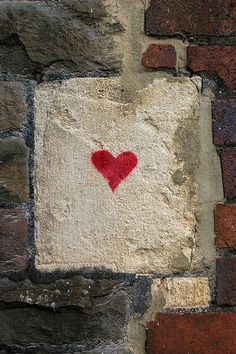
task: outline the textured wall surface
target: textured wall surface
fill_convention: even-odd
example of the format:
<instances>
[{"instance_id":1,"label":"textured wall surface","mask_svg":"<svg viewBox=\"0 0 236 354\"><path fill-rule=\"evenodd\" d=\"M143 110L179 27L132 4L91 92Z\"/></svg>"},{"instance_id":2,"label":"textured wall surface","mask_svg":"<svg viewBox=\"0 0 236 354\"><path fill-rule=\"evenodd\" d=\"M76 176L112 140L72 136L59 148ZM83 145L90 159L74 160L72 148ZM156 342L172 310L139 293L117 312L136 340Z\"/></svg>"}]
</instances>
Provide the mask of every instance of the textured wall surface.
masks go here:
<instances>
[{"instance_id":1,"label":"textured wall surface","mask_svg":"<svg viewBox=\"0 0 236 354\"><path fill-rule=\"evenodd\" d=\"M235 53L236 43L235 0L188 1L172 0L0 0L0 354L132 354L235 353L236 257L236 149L236 80Z\"/></svg>"},{"instance_id":2,"label":"textured wall surface","mask_svg":"<svg viewBox=\"0 0 236 354\"><path fill-rule=\"evenodd\" d=\"M57 85L41 84L37 90L35 99L36 105L36 235L38 253L37 264L40 269L75 268L92 266L103 267L118 271L144 273L165 272L191 270L197 239L202 236L196 233L196 214L200 212L201 207L198 192L201 187L196 176L201 164L200 155L202 145L200 127L200 96L194 83L189 79L156 79L144 89L136 92L136 97L131 103L125 103L122 99L121 79L73 79ZM108 150L116 156L121 152L130 151L134 152L138 159L138 164L131 174L118 187L113 193L106 180L94 167L91 161L92 152L102 150ZM202 178L200 183L208 184L207 178ZM191 147L191 156L186 150ZM208 230L209 236L213 235L212 230ZM203 259L195 259L200 264Z\"/></svg>"}]
</instances>

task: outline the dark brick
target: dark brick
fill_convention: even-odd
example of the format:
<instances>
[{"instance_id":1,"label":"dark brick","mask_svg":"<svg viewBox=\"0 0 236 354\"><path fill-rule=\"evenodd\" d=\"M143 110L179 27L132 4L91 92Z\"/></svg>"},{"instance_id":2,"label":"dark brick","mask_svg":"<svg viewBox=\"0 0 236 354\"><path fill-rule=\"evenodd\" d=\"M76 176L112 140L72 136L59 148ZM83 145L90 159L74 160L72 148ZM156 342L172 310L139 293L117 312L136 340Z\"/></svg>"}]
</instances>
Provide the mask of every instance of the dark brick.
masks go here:
<instances>
[{"instance_id":1,"label":"dark brick","mask_svg":"<svg viewBox=\"0 0 236 354\"><path fill-rule=\"evenodd\" d=\"M20 83L14 82L8 82L0 81L0 130L12 130L22 128L24 125L26 117L27 106L26 105L26 95L24 87Z\"/></svg>"},{"instance_id":2,"label":"dark brick","mask_svg":"<svg viewBox=\"0 0 236 354\"><path fill-rule=\"evenodd\" d=\"M216 242L216 246L219 248L235 248L236 250L236 205L230 204L226 205L222 204L218 204L215 209L215 224Z\"/></svg>"},{"instance_id":3,"label":"dark brick","mask_svg":"<svg viewBox=\"0 0 236 354\"><path fill-rule=\"evenodd\" d=\"M192 46L188 47L187 52L187 66L194 72L209 71L213 71L217 73L219 77L223 80L228 89L233 91L236 90L236 47L228 46L223 46L215 45L213 46Z\"/></svg>"},{"instance_id":4,"label":"dark brick","mask_svg":"<svg viewBox=\"0 0 236 354\"><path fill-rule=\"evenodd\" d=\"M47 75L71 75L74 73L82 73L121 69L121 58L115 49L115 42L112 35L123 30L123 28L115 18L107 15L103 0L93 0L83 1L71 0L51 1L24 1L10 0L8 1L0 1L0 71L24 75L32 75L40 73Z\"/></svg>"},{"instance_id":5,"label":"dark brick","mask_svg":"<svg viewBox=\"0 0 236 354\"><path fill-rule=\"evenodd\" d=\"M236 329L236 313L207 313L185 314L164 313L157 315L155 320L149 323L147 333L146 350L148 354L181 354L185 353L198 354L234 354L236 349L236 339L235 335Z\"/></svg>"},{"instance_id":6,"label":"dark brick","mask_svg":"<svg viewBox=\"0 0 236 354\"><path fill-rule=\"evenodd\" d=\"M162 68L160 67L169 68L175 68L176 64L176 51L174 46L172 45L159 44L161 45L153 44L151 44L148 48L143 55L142 62L143 65L149 68Z\"/></svg>"},{"instance_id":7,"label":"dark brick","mask_svg":"<svg viewBox=\"0 0 236 354\"><path fill-rule=\"evenodd\" d=\"M23 140L15 138L0 140L0 202L26 202L28 199L28 150Z\"/></svg>"},{"instance_id":8,"label":"dark brick","mask_svg":"<svg viewBox=\"0 0 236 354\"><path fill-rule=\"evenodd\" d=\"M218 258L216 263L217 279L217 304L220 305L236 305L236 257L229 257L225 258Z\"/></svg>"},{"instance_id":9,"label":"dark brick","mask_svg":"<svg viewBox=\"0 0 236 354\"><path fill-rule=\"evenodd\" d=\"M219 146L228 145L236 145L236 99L219 99L214 102L213 107L213 138L214 144Z\"/></svg>"},{"instance_id":10,"label":"dark brick","mask_svg":"<svg viewBox=\"0 0 236 354\"><path fill-rule=\"evenodd\" d=\"M28 264L27 241L27 222L24 210L20 209L0 209L0 272L9 271L22 270L26 269Z\"/></svg>"},{"instance_id":11,"label":"dark brick","mask_svg":"<svg viewBox=\"0 0 236 354\"><path fill-rule=\"evenodd\" d=\"M222 169L223 180L224 194L226 199L230 201L230 200L234 200L236 197L236 149L229 149L231 150L226 150L221 152L220 154Z\"/></svg>"},{"instance_id":12,"label":"dark brick","mask_svg":"<svg viewBox=\"0 0 236 354\"><path fill-rule=\"evenodd\" d=\"M152 35L166 35L170 36L182 33L182 34L187 35L204 37L207 36L236 36L236 5L235 1L229 0L212 0L204 1L190 0L186 1L180 0L151 0L149 7L146 11L145 18L145 32Z\"/></svg>"}]
</instances>

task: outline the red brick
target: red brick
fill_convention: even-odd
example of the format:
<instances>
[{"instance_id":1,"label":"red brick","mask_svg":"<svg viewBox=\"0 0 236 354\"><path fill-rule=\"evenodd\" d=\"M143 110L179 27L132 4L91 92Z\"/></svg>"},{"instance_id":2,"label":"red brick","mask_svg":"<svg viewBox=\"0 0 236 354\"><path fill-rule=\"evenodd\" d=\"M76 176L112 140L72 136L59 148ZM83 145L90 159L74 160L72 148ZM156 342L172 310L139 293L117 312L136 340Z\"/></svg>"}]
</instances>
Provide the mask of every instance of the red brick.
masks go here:
<instances>
[{"instance_id":1,"label":"red brick","mask_svg":"<svg viewBox=\"0 0 236 354\"><path fill-rule=\"evenodd\" d=\"M149 68L158 68L162 67L169 68L175 68L176 64L176 51L174 46L172 45L164 45L166 44L159 45L155 44L151 44L144 54L143 53L142 64L145 66Z\"/></svg>"},{"instance_id":2,"label":"red brick","mask_svg":"<svg viewBox=\"0 0 236 354\"><path fill-rule=\"evenodd\" d=\"M236 2L233 0L209 0L205 1L195 0L189 0L185 1L181 0L151 0L149 7L146 11L145 18L145 32L152 35L166 35L170 36L182 33L185 35L190 35L203 37L208 36L236 36Z\"/></svg>"},{"instance_id":3,"label":"red brick","mask_svg":"<svg viewBox=\"0 0 236 354\"><path fill-rule=\"evenodd\" d=\"M215 209L215 224L216 242L216 246L219 248L235 248L236 250L236 205L232 204L225 205L223 204L218 204Z\"/></svg>"},{"instance_id":4,"label":"red brick","mask_svg":"<svg viewBox=\"0 0 236 354\"><path fill-rule=\"evenodd\" d=\"M236 257L226 257L224 258L218 258L216 261L217 283L217 289L216 287L217 295L216 300L218 305L236 305Z\"/></svg>"},{"instance_id":5,"label":"red brick","mask_svg":"<svg viewBox=\"0 0 236 354\"><path fill-rule=\"evenodd\" d=\"M236 145L236 99L219 99L214 102L213 107L213 138L214 144L219 146L228 145Z\"/></svg>"},{"instance_id":6,"label":"red brick","mask_svg":"<svg viewBox=\"0 0 236 354\"><path fill-rule=\"evenodd\" d=\"M0 271L7 271L22 270L26 269L28 264L27 243L27 222L24 210L20 209L0 209Z\"/></svg>"},{"instance_id":7,"label":"red brick","mask_svg":"<svg viewBox=\"0 0 236 354\"><path fill-rule=\"evenodd\" d=\"M236 90L236 47L228 46L220 46L216 45L214 46L192 46L188 47L187 52L187 65L193 72L208 71L213 71L217 73L219 77L223 80L228 89L233 91Z\"/></svg>"},{"instance_id":8,"label":"red brick","mask_svg":"<svg viewBox=\"0 0 236 354\"><path fill-rule=\"evenodd\" d=\"M236 354L236 313L208 313L186 314L163 313L157 315L155 320L149 323L147 333L146 350L148 354L182 354L186 353L197 354Z\"/></svg>"},{"instance_id":9,"label":"red brick","mask_svg":"<svg viewBox=\"0 0 236 354\"><path fill-rule=\"evenodd\" d=\"M224 193L226 199L231 201L235 199L236 197L236 149L230 149L228 150L222 151L220 155L222 168L223 181Z\"/></svg>"}]
</instances>

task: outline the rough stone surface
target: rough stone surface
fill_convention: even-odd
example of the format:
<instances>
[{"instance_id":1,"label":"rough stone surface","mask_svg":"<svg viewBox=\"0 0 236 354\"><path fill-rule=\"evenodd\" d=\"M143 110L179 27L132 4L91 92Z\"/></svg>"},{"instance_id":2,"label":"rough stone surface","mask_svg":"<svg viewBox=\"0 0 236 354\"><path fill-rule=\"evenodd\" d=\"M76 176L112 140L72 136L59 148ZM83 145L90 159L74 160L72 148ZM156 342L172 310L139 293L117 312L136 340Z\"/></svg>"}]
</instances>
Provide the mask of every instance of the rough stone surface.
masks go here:
<instances>
[{"instance_id":1,"label":"rough stone surface","mask_svg":"<svg viewBox=\"0 0 236 354\"><path fill-rule=\"evenodd\" d=\"M216 300L218 305L236 305L236 257L230 257L226 258L221 258L217 259L216 267L217 275L217 296Z\"/></svg>"},{"instance_id":2,"label":"rough stone surface","mask_svg":"<svg viewBox=\"0 0 236 354\"><path fill-rule=\"evenodd\" d=\"M155 272L183 271L191 268L193 259L199 267L212 259L210 253L205 259L206 242L213 244L213 236L208 228L203 229L204 243L198 242L197 248L195 230L196 222L195 213L200 212L195 184L200 183L199 189L210 204L218 196L215 192L211 195L213 181L205 155L201 160L205 173L203 182L199 156L201 149L199 122L199 95L195 86L190 79L156 79L152 84L137 92L133 102L122 102L121 82L119 78L109 79L72 79L60 84L43 84L38 87L36 94L36 217L37 267L41 269L92 267L104 267L119 271L144 273ZM91 162L92 152L102 149L109 150L115 156L123 151L132 151L138 156L138 165L113 193L104 177L95 168ZM207 159L212 156L210 165L216 157L203 142L204 149L208 151ZM206 114L204 110L204 134L206 130Z\"/></svg>"},{"instance_id":3,"label":"rough stone surface","mask_svg":"<svg viewBox=\"0 0 236 354\"><path fill-rule=\"evenodd\" d=\"M220 46L217 45L213 46L192 46L188 47L187 52L187 64L190 69L195 72L206 71L213 71L217 73L229 90L236 91L236 63L235 59L236 55L236 47L228 46Z\"/></svg>"},{"instance_id":4,"label":"rough stone surface","mask_svg":"<svg viewBox=\"0 0 236 354\"><path fill-rule=\"evenodd\" d=\"M123 339L128 318L129 309L127 296L122 291L116 293L112 296L99 299L96 305L85 310L75 306L62 308L57 311L47 310L30 305L26 306L1 308L0 313L1 320L0 325L0 345L6 344L13 345L51 344L55 345L59 344L76 343L85 344L93 341L97 343L102 342L117 341Z\"/></svg>"},{"instance_id":5,"label":"rough stone surface","mask_svg":"<svg viewBox=\"0 0 236 354\"><path fill-rule=\"evenodd\" d=\"M25 270L28 264L27 241L27 231L28 231L26 218L24 209L0 209L0 272L16 270Z\"/></svg>"},{"instance_id":6,"label":"rough stone surface","mask_svg":"<svg viewBox=\"0 0 236 354\"><path fill-rule=\"evenodd\" d=\"M23 140L24 139L12 138L5 139L1 139L0 142L0 202L26 202L28 199L28 150Z\"/></svg>"},{"instance_id":7,"label":"rough stone surface","mask_svg":"<svg viewBox=\"0 0 236 354\"><path fill-rule=\"evenodd\" d=\"M236 197L236 149L230 149L221 152L220 155L222 167L223 182L225 199L229 200L234 200Z\"/></svg>"},{"instance_id":8,"label":"rough stone surface","mask_svg":"<svg viewBox=\"0 0 236 354\"><path fill-rule=\"evenodd\" d=\"M20 83L14 82L8 82L0 81L0 130L13 130L18 129L23 127L26 119L26 113L27 109L26 102L26 95L24 87Z\"/></svg>"},{"instance_id":9,"label":"rough stone surface","mask_svg":"<svg viewBox=\"0 0 236 354\"><path fill-rule=\"evenodd\" d=\"M216 246L220 248L235 248L236 250L236 205L232 204L225 205L223 204L218 204L215 209L215 224L216 242Z\"/></svg>"},{"instance_id":10,"label":"rough stone surface","mask_svg":"<svg viewBox=\"0 0 236 354\"><path fill-rule=\"evenodd\" d=\"M202 1L190 0L186 1L178 0L151 0L145 16L145 29L147 34L156 35L176 35L181 33L185 35L198 36L236 36L236 5L234 1L230 0L214 0Z\"/></svg>"},{"instance_id":11,"label":"rough stone surface","mask_svg":"<svg viewBox=\"0 0 236 354\"><path fill-rule=\"evenodd\" d=\"M103 0L79 1L75 0L49 1L45 2L31 1L13 1L0 1L0 71L22 74L36 74L42 72L45 74L61 74L84 73L92 71L103 71L120 69L121 63L119 55L116 51L114 41L112 36L123 29L116 20L107 15L105 5Z\"/></svg>"},{"instance_id":12,"label":"rough stone surface","mask_svg":"<svg viewBox=\"0 0 236 354\"><path fill-rule=\"evenodd\" d=\"M214 102L213 107L213 132L214 144L219 146L230 145L236 145L236 99L219 99Z\"/></svg>"},{"instance_id":13,"label":"rough stone surface","mask_svg":"<svg viewBox=\"0 0 236 354\"><path fill-rule=\"evenodd\" d=\"M174 46L173 45L161 44L150 44L150 45L143 55L142 62L142 63L145 67L152 68L175 68L176 64L176 51Z\"/></svg>"},{"instance_id":14,"label":"rough stone surface","mask_svg":"<svg viewBox=\"0 0 236 354\"><path fill-rule=\"evenodd\" d=\"M152 297L162 297L162 303L164 304L163 308L187 308L208 307L210 300L210 293L209 282L207 278L187 278L182 277L178 278L166 278L162 280L158 279L154 280L152 287Z\"/></svg>"},{"instance_id":15,"label":"rough stone surface","mask_svg":"<svg viewBox=\"0 0 236 354\"><path fill-rule=\"evenodd\" d=\"M24 346L14 345L8 346L8 351L10 347L10 349L12 354L59 354L57 353L64 354L135 354L126 348L124 341L119 341L114 343L110 343L106 345L99 345L96 343L87 343L83 345L74 344L58 345L60 346L54 345L45 345L41 344ZM0 354L7 354L7 351L0 351Z\"/></svg>"},{"instance_id":16,"label":"rough stone surface","mask_svg":"<svg viewBox=\"0 0 236 354\"><path fill-rule=\"evenodd\" d=\"M234 335L236 328L236 314L232 313L208 313L186 314L170 314L158 314L155 320L149 323L147 333L146 350L148 354L181 354L185 353L218 354L225 354L234 353L236 344L236 340Z\"/></svg>"},{"instance_id":17,"label":"rough stone surface","mask_svg":"<svg viewBox=\"0 0 236 354\"><path fill-rule=\"evenodd\" d=\"M125 283L120 280L98 280L96 281L79 276L76 276L68 279L60 279L49 284L36 284L28 280L16 283L6 279L0 280L0 302L9 303L17 303L33 305L38 305L42 307L50 308L55 310L61 307L72 306L77 306L81 308L87 309L98 306L98 299L100 298L104 300L109 297L112 292L119 290Z\"/></svg>"}]
</instances>

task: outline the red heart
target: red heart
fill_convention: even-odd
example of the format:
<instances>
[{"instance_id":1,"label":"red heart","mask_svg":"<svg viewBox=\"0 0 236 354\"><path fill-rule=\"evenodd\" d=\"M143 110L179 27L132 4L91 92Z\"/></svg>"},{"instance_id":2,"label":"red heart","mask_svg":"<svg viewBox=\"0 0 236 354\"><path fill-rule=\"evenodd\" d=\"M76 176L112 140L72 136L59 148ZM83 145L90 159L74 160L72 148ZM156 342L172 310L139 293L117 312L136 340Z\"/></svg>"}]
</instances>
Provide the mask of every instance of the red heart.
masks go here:
<instances>
[{"instance_id":1,"label":"red heart","mask_svg":"<svg viewBox=\"0 0 236 354\"><path fill-rule=\"evenodd\" d=\"M97 151L92 154L91 160L94 165L99 172L108 180L109 185L113 192L118 186L132 171L136 167L138 160L136 155L132 152L127 151L120 154L115 158L110 152L105 150L100 150L102 151Z\"/></svg>"}]
</instances>

